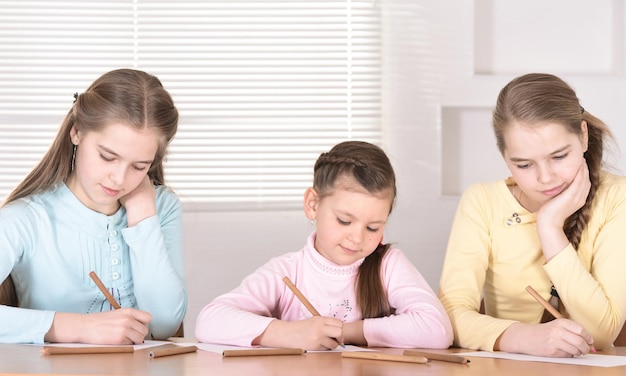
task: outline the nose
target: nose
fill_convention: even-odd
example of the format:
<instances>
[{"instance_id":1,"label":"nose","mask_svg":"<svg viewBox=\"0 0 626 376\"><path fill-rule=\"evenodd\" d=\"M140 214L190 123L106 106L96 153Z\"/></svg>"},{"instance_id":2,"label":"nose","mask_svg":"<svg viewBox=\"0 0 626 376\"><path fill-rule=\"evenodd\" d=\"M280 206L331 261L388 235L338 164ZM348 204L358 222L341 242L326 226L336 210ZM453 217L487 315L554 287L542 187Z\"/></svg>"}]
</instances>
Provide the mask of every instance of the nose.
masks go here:
<instances>
[{"instance_id":1,"label":"nose","mask_svg":"<svg viewBox=\"0 0 626 376\"><path fill-rule=\"evenodd\" d=\"M112 170L110 172L109 177L110 181L116 185L117 186L121 186L124 182L127 169L123 166L117 166Z\"/></svg>"},{"instance_id":2,"label":"nose","mask_svg":"<svg viewBox=\"0 0 626 376\"><path fill-rule=\"evenodd\" d=\"M542 184L545 184L550 183L554 175L552 168L547 164L540 164L542 165L538 165L537 172L537 181Z\"/></svg>"},{"instance_id":3,"label":"nose","mask_svg":"<svg viewBox=\"0 0 626 376\"><path fill-rule=\"evenodd\" d=\"M358 245L362 243L365 238L365 231L359 227L355 226L350 232L349 235L349 239L353 244Z\"/></svg>"}]
</instances>

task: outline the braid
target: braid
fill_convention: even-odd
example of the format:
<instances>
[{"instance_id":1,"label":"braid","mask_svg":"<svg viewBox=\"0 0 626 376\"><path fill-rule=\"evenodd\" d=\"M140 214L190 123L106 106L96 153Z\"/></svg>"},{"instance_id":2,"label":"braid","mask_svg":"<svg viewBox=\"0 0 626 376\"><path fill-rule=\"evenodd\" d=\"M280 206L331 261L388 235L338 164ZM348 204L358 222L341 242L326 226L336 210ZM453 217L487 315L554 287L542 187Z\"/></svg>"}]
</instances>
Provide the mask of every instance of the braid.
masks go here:
<instances>
[{"instance_id":1,"label":"braid","mask_svg":"<svg viewBox=\"0 0 626 376\"><path fill-rule=\"evenodd\" d=\"M603 127L599 122L600 121L585 111L582 118L587 121L588 127L588 148L585 157L588 167L591 186L585 204L565 221L564 227L564 231L568 239L575 249L578 249L582 233L588 223L591 213L591 207L600 183L600 172L602 167L603 145L603 137L607 129Z\"/></svg>"},{"instance_id":2,"label":"braid","mask_svg":"<svg viewBox=\"0 0 626 376\"><path fill-rule=\"evenodd\" d=\"M331 165L340 166L344 165L349 166L351 165L357 167L367 167L366 164L352 157L333 154L326 152L320 155L315 164L314 169L317 169L324 165Z\"/></svg>"}]
</instances>

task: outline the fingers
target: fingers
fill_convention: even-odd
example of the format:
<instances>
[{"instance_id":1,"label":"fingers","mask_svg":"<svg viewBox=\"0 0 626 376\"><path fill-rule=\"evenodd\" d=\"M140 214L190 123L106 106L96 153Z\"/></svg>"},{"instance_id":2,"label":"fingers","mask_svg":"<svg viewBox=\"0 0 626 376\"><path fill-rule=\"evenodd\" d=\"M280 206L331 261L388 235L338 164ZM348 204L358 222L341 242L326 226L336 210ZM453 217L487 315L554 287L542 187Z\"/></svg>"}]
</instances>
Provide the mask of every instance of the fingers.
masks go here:
<instances>
[{"instance_id":1,"label":"fingers","mask_svg":"<svg viewBox=\"0 0 626 376\"><path fill-rule=\"evenodd\" d=\"M332 350L343 344L343 322L333 318L318 316L316 316L309 319L314 325L315 329L314 329L317 347L322 350Z\"/></svg>"},{"instance_id":2,"label":"fingers","mask_svg":"<svg viewBox=\"0 0 626 376\"><path fill-rule=\"evenodd\" d=\"M131 342L136 344L144 342L144 338L148 335L149 331L147 324L151 321L152 317L150 313L143 311L135 309L126 309L125 314L129 314L129 319L128 326L127 337Z\"/></svg>"},{"instance_id":3,"label":"fingers","mask_svg":"<svg viewBox=\"0 0 626 376\"><path fill-rule=\"evenodd\" d=\"M151 320L152 317L150 313L136 309L126 308L116 310L93 315L95 319L97 317L98 324L97 325L98 331L104 331L99 335L103 338L111 337L105 341L115 344L119 343L126 344L139 344L143 343L145 338L149 333L149 329L147 325Z\"/></svg>"},{"instance_id":4,"label":"fingers","mask_svg":"<svg viewBox=\"0 0 626 376\"><path fill-rule=\"evenodd\" d=\"M584 328L575 322L567 319L559 319L554 321L554 324L559 326L559 330L554 333L553 339L556 348L566 356L573 357L587 354L592 350L593 338Z\"/></svg>"}]
</instances>

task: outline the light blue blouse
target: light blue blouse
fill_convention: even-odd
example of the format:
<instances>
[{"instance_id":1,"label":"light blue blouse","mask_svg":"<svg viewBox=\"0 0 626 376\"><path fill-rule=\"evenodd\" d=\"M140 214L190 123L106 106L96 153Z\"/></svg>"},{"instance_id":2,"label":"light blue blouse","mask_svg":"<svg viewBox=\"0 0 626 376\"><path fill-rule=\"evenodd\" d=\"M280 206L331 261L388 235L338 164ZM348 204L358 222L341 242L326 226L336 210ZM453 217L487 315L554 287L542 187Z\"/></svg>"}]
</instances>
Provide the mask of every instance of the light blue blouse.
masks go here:
<instances>
[{"instance_id":1,"label":"light blue blouse","mask_svg":"<svg viewBox=\"0 0 626 376\"><path fill-rule=\"evenodd\" d=\"M158 214L145 219L132 228L127 227L126 210L122 207L114 214L109 216L93 211L82 204L63 183L58 188L13 202L0 210L0 282L11 273L21 307L0 306L0 343L42 343L51 326L55 312L94 313L113 309L89 276L90 271L95 271L122 307L131 307L150 312L153 318L149 325L152 337L159 339L167 338L176 332L186 314L187 298L183 275L182 227L180 202L176 195L165 187L157 187L156 205Z\"/></svg>"}]
</instances>

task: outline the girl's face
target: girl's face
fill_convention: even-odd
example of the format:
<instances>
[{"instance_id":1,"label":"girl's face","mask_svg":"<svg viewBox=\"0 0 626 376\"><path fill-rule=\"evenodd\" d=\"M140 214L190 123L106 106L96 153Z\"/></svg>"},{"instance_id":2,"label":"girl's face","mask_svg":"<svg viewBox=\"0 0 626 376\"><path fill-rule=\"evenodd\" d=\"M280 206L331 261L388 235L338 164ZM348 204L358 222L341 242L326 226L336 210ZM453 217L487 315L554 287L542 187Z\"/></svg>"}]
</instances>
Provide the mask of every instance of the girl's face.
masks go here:
<instances>
[{"instance_id":1,"label":"girl's face","mask_svg":"<svg viewBox=\"0 0 626 376\"><path fill-rule=\"evenodd\" d=\"M95 211L109 215L114 214L119 208L119 198L134 190L146 176L149 169L155 157L159 144L159 136L151 129L136 130L121 123L112 123L102 130L85 133L72 128L70 135L72 142L76 145L76 152L73 170L66 183L69 188L83 204Z\"/></svg>"},{"instance_id":2,"label":"girl's face","mask_svg":"<svg viewBox=\"0 0 626 376\"><path fill-rule=\"evenodd\" d=\"M532 212L537 211L545 203L568 188L582 163L586 163L583 155L587 148L588 135L586 122L582 121L581 126L582 133L578 135L570 132L565 126L558 123L548 122L531 126L524 125L516 122L510 125L504 134L505 145L504 158L507 165L521 192L517 200L527 209Z\"/></svg>"},{"instance_id":3,"label":"girl's face","mask_svg":"<svg viewBox=\"0 0 626 376\"><path fill-rule=\"evenodd\" d=\"M347 190L345 185L340 184L331 195L325 196L322 200L313 188L309 188L305 193L305 212L308 218L316 221L316 231L315 248L322 256L338 265L348 265L371 254L381 242L393 199L390 194L382 196L374 196L361 188ZM354 182L349 186L356 187L359 185Z\"/></svg>"}]
</instances>

